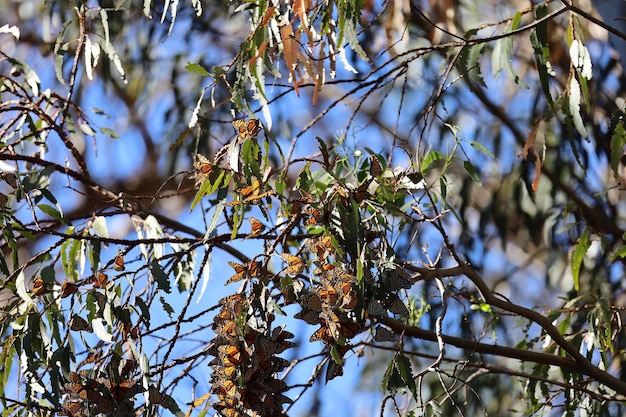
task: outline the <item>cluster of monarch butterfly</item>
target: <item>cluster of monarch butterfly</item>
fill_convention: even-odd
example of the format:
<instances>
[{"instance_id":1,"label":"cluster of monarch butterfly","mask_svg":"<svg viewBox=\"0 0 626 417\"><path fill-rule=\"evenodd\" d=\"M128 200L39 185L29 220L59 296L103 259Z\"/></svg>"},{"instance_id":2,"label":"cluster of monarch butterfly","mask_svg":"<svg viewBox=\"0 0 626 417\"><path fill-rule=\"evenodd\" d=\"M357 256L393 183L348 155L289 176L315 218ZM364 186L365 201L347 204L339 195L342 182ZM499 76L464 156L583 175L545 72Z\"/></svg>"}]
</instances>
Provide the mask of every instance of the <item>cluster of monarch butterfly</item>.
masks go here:
<instances>
[{"instance_id":1,"label":"cluster of monarch butterfly","mask_svg":"<svg viewBox=\"0 0 626 417\"><path fill-rule=\"evenodd\" d=\"M93 288L106 288L108 281L106 275L102 272L95 273L95 275L80 282L72 282L65 279L61 284L60 298L66 298L78 292L79 287L83 284L93 284ZM35 277L33 284L33 289L32 291L35 296L42 296L53 291L52 284L48 283L41 277Z\"/></svg>"},{"instance_id":2,"label":"cluster of monarch butterfly","mask_svg":"<svg viewBox=\"0 0 626 417\"><path fill-rule=\"evenodd\" d=\"M215 153L214 161L210 161L209 158L199 154L196 155L196 160L193 165L194 169L193 177L195 178L195 186L198 187L209 178L212 173L216 171L216 167L221 159L229 150L230 144L227 144ZM258 119L253 119L247 120L239 119L232 122L233 127L237 135L236 143L240 144L248 140L256 137L261 128L260 123ZM222 166L220 169L224 169Z\"/></svg>"},{"instance_id":3,"label":"cluster of monarch butterfly","mask_svg":"<svg viewBox=\"0 0 626 417\"><path fill-rule=\"evenodd\" d=\"M276 355L296 345L289 340L295 336L281 327L275 328L271 331L251 328L250 305L244 294L237 293L220 300L221 308L214 320L213 329L216 335L209 348L209 353L216 358L210 363L213 371L211 376L212 392L218 398L212 407L221 415L227 417L254 416L285 416L282 410L282 404L293 402L283 394L288 388L285 382L275 377L289 365L288 361Z\"/></svg>"},{"instance_id":4,"label":"cluster of monarch butterfly","mask_svg":"<svg viewBox=\"0 0 626 417\"><path fill-rule=\"evenodd\" d=\"M230 202L225 205L232 206L242 204L259 204L263 198L270 197L268 196L274 195L274 191L270 190L262 193L263 188L263 184L256 178L252 178L251 184L237 189L234 191L241 197L240 200Z\"/></svg>"},{"instance_id":5,"label":"cluster of monarch butterfly","mask_svg":"<svg viewBox=\"0 0 626 417\"><path fill-rule=\"evenodd\" d=\"M311 335L309 342L320 341L338 354L329 360L326 377L327 381L343 373L341 357L350 349L349 341L358 334L364 330L364 322L355 313L355 309L362 304L357 288L358 284L356 277L341 267L335 267L331 262L332 257L336 256L335 250L332 245L330 235L308 240L307 251L316 256L314 273L317 282L299 294L298 302L303 309L293 316L310 324L321 326Z\"/></svg>"},{"instance_id":6,"label":"cluster of monarch butterfly","mask_svg":"<svg viewBox=\"0 0 626 417\"><path fill-rule=\"evenodd\" d=\"M140 393L145 391L141 384L136 381L132 376L137 368L137 364L135 361L123 359L115 354L108 364L100 372L94 369L68 373L68 380L64 385L63 390L65 397L62 405L63 409L61 414L73 417L80 417L98 414L119 415L133 415L135 409L133 397ZM153 403L161 403L158 393L155 389L151 389L149 396Z\"/></svg>"},{"instance_id":7,"label":"cluster of monarch butterfly","mask_svg":"<svg viewBox=\"0 0 626 417\"><path fill-rule=\"evenodd\" d=\"M241 143L245 141L256 137L261 128L260 123L258 119L254 119L246 120L240 119L238 120L233 120L232 124L237 134L237 142Z\"/></svg>"}]
</instances>

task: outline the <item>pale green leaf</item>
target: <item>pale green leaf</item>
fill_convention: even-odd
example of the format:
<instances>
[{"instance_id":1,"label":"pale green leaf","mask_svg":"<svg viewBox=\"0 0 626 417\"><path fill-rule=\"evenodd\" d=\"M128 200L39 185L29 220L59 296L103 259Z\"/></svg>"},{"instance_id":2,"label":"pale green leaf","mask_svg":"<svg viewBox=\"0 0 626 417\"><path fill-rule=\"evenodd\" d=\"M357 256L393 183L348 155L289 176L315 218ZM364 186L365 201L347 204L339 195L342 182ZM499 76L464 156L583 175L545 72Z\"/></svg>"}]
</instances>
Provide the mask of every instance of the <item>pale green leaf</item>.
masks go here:
<instances>
[{"instance_id":1,"label":"pale green leaf","mask_svg":"<svg viewBox=\"0 0 626 417\"><path fill-rule=\"evenodd\" d=\"M576 78L577 77L571 77L569 86L568 91L568 101L570 116L573 122L576 129L582 137L586 138L588 134L583 122L580 111L581 95L581 88Z\"/></svg>"},{"instance_id":2,"label":"pale green leaf","mask_svg":"<svg viewBox=\"0 0 626 417\"><path fill-rule=\"evenodd\" d=\"M109 236L106 220L106 218L102 216L96 216L93 221L91 227L92 225L93 229L97 235L101 237L108 238Z\"/></svg>"},{"instance_id":3,"label":"pale green leaf","mask_svg":"<svg viewBox=\"0 0 626 417\"><path fill-rule=\"evenodd\" d=\"M483 145L479 142L475 141L471 141L470 144L473 148L482 153L493 159L496 159L495 155Z\"/></svg>"},{"instance_id":4,"label":"pale green leaf","mask_svg":"<svg viewBox=\"0 0 626 417\"><path fill-rule=\"evenodd\" d=\"M112 335L105 329L103 321L101 318L95 318L91 323L94 332L99 339L107 343L112 343L113 339Z\"/></svg>"},{"instance_id":5,"label":"pale green leaf","mask_svg":"<svg viewBox=\"0 0 626 417\"><path fill-rule=\"evenodd\" d=\"M11 26L7 24L6 24L0 27L0 34L9 34L13 36L16 40L19 40L20 35L20 31L19 27L15 26Z\"/></svg>"},{"instance_id":6,"label":"pale green leaf","mask_svg":"<svg viewBox=\"0 0 626 417\"><path fill-rule=\"evenodd\" d=\"M499 72L504 69L508 76L517 84L528 89L528 85L518 76L513 67L512 61L513 57L513 46L514 36L507 36L498 40L497 39L492 55L492 67L493 73L496 78ZM504 33L509 33L513 30L517 29L521 20L521 15L518 11L514 17L510 25Z\"/></svg>"},{"instance_id":7,"label":"pale green leaf","mask_svg":"<svg viewBox=\"0 0 626 417\"><path fill-rule=\"evenodd\" d=\"M27 305L31 305L35 303L34 302L29 293L26 287L25 276L23 272L20 272L16 278L16 291L18 295L22 300L26 302Z\"/></svg>"},{"instance_id":8,"label":"pale green leaf","mask_svg":"<svg viewBox=\"0 0 626 417\"><path fill-rule=\"evenodd\" d=\"M205 68L198 64L197 63L187 62L185 68L188 72L197 74L204 77L209 75L209 73Z\"/></svg>"},{"instance_id":9,"label":"pale green leaf","mask_svg":"<svg viewBox=\"0 0 626 417\"><path fill-rule=\"evenodd\" d=\"M577 70L581 76L588 80L591 79L593 74L591 58L588 50L586 46L582 44L578 39L574 39L570 47L570 57L573 65Z\"/></svg>"},{"instance_id":10,"label":"pale green leaf","mask_svg":"<svg viewBox=\"0 0 626 417\"><path fill-rule=\"evenodd\" d=\"M152 18L151 13L150 15L151 5L151 0L144 0L143 5L143 12L146 17L150 19Z\"/></svg>"},{"instance_id":11,"label":"pale green leaf","mask_svg":"<svg viewBox=\"0 0 626 417\"><path fill-rule=\"evenodd\" d=\"M202 267L202 280L200 292L198 296L197 303L199 303L203 296L205 292L209 282L211 275L212 263L211 258L212 252L210 251L210 247L207 246L207 251L209 251L206 256L206 258Z\"/></svg>"}]
</instances>

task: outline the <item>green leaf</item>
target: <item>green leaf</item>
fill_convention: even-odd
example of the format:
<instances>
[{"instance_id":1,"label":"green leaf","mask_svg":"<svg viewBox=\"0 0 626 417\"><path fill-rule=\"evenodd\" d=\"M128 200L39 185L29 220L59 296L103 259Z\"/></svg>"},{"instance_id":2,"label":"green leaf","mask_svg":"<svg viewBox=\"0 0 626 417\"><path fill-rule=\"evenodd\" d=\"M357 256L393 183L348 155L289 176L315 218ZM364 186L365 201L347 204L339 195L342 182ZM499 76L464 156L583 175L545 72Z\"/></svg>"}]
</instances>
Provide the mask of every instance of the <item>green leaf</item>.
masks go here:
<instances>
[{"instance_id":1,"label":"green leaf","mask_svg":"<svg viewBox=\"0 0 626 417\"><path fill-rule=\"evenodd\" d=\"M479 142L475 141L471 141L470 144L473 148L489 157L493 159L496 159L495 155L483 145Z\"/></svg>"},{"instance_id":2,"label":"green leaf","mask_svg":"<svg viewBox=\"0 0 626 417\"><path fill-rule=\"evenodd\" d=\"M415 381L413 376L412 371L411 365L409 359L404 355L399 355L396 362L396 367L405 385L417 400L417 395Z\"/></svg>"},{"instance_id":3,"label":"green leaf","mask_svg":"<svg viewBox=\"0 0 626 417\"><path fill-rule=\"evenodd\" d=\"M474 183L480 187L482 187L482 183L480 179L479 174L477 170L473 164L469 161L468 162L467 160L463 162L464 167L466 171L470 176L474 182Z\"/></svg>"},{"instance_id":4,"label":"green leaf","mask_svg":"<svg viewBox=\"0 0 626 417\"><path fill-rule=\"evenodd\" d=\"M57 209L49 205L41 203L36 206L44 213L55 219L60 220L64 219Z\"/></svg>"},{"instance_id":5,"label":"green leaf","mask_svg":"<svg viewBox=\"0 0 626 417\"><path fill-rule=\"evenodd\" d=\"M168 315L171 319L173 312L174 314L174 309L167 303L163 297L159 297L161 304L164 310Z\"/></svg>"},{"instance_id":6,"label":"green leaf","mask_svg":"<svg viewBox=\"0 0 626 417\"><path fill-rule=\"evenodd\" d=\"M165 291L167 293L171 293L171 286L169 281L169 277L165 273L157 262L152 262L150 266L151 273L153 277L157 283L157 287L161 290Z\"/></svg>"},{"instance_id":7,"label":"green leaf","mask_svg":"<svg viewBox=\"0 0 626 417\"><path fill-rule=\"evenodd\" d=\"M135 301L137 305L141 311L141 318L146 324L148 328L149 326L151 317L149 308L142 298L141 297L137 297L136 296Z\"/></svg>"},{"instance_id":8,"label":"green leaf","mask_svg":"<svg viewBox=\"0 0 626 417\"><path fill-rule=\"evenodd\" d=\"M624 113L620 112L617 115L612 117L612 126L610 162L614 177L618 175L619 164L623 148L626 143L626 130L624 127Z\"/></svg>"},{"instance_id":9,"label":"green leaf","mask_svg":"<svg viewBox=\"0 0 626 417\"><path fill-rule=\"evenodd\" d=\"M424 173L428 170L431 164L436 161L445 159L444 155L441 152L437 151L430 151L425 157L421 165L421 172Z\"/></svg>"},{"instance_id":10,"label":"green leaf","mask_svg":"<svg viewBox=\"0 0 626 417\"><path fill-rule=\"evenodd\" d=\"M105 127L100 127L99 129L101 133L105 134L114 139L119 139L119 134L118 134L113 130L109 128Z\"/></svg>"},{"instance_id":11,"label":"green leaf","mask_svg":"<svg viewBox=\"0 0 626 417\"><path fill-rule=\"evenodd\" d=\"M547 22L543 22L536 27L532 29L530 39L534 50L534 54L541 87L544 95L553 112L556 112L556 108L549 87L549 76L555 74L552 68L549 60L550 56L549 44L547 38ZM536 16L539 20L547 11L546 6L539 6L536 11ZM541 8L544 12L540 12Z\"/></svg>"},{"instance_id":12,"label":"green leaf","mask_svg":"<svg viewBox=\"0 0 626 417\"><path fill-rule=\"evenodd\" d=\"M579 275L582 263L589 247L591 246L589 229L585 229L582 235L577 241L572 257L571 264L572 262L572 275L574 282L574 287L577 292L579 289Z\"/></svg>"},{"instance_id":13,"label":"green leaf","mask_svg":"<svg viewBox=\"0 0 626 417\"><path fill-rule=\"evenodd\" d=\"M482 54L486 43L481 43L463 48L460 57L460 64L465 77L470 80L470 86L474 83L487 87L483 78L479 61L478 61ZM476 34L476 30L472 30L466 34L465 38L469 39Z\"/></svg>"},{"instance_id":14,"label":"green leaf","mask_svg":"<svg viewBox=\"0 0 626 417\"><path fill-rule=\"evenodd\" d=\"M185 68L188 72L197 74L204 77L209 75L209 73L205 68L200 65L196 63L194 63L188 62L185 67Z\"/></svg>"},{"instance_id":15,"label":"green leaf","mask_svg":"<svg viewBox=\"0 0 626 417\"><path fill-rule=\"evenodd\" d=\"M350 46L360 59L366 62L369 62L369 59L360 44L357 37L357 33L355 25L351 22L347 22L344 28L344 33L347 40Z\"/></svg>"}]
</instances>

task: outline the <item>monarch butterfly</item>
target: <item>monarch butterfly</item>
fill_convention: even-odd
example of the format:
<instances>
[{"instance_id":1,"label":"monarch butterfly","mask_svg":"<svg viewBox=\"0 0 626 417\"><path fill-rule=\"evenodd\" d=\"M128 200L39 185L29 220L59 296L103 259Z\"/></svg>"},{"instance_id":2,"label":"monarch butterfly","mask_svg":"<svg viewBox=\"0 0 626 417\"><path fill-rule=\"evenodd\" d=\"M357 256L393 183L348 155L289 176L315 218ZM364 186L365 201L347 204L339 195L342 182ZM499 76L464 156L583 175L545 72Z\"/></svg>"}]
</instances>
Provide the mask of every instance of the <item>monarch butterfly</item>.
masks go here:
<instances>
[{"instance_id":1,"label":"monarch butterfly","mask_svg":"<svg viewBox=\"0 0 626 417\"><path fill-rule=\"evenodd\" d=\"M249 409L253 408L257 406L261 403L261 399L260 396L255 393L251 392L250 390L242 389L240 393L241 399L241 401L244 407Z\"/></svg>"},{"instance_id":2,"label":"monarch butterfly","mask_svg":"<svg viewBox=\"0 0 626 417\"><path fill-rule=\"evenodd\" d=\"M306 211L306 213L309 217L306 222L306 225L310 226L314 226L319 224L320 222L321 224L322 218L321 212L318 208L308 207Z\"/></svg>"},{"instance_id":3,"label":"monarch butterfly","mask_svg":"<svg viewBox=\"0 0 626 417\"><path fill-rule=\"evenodd\" d=\"M375 330L374 339L377 342L395 341L395 334L386 328L382 326L376 326Z\"/></svg>"},{"instance_id":4,"label":"monarch butterfly","mask_svg":"<svg viewBox=\"0 0 626 417\"><path fill-rule=\"evenodd\" d=\"M80 331L85 330L90 332L92 331L92 327L91 326L86 320L81 317L77 315L72 315L69 322L70 329L76 331Z\"/></svg>"},{"instance_id":5,"label":"monarch butterfly","mask_svg":"<svg viewBox=\"0 0 626 417\"><path fill-rule=\"evenodd\" d=\"M252 180L252 184L235 191L238 193L243 197L246 198L252 197L259 194L261 187L259 180L255 178Z\"/></svg>"},{"instance_id":6,"label":"monarch butterfly","mask_svg":"<svg viewBox=\"0 0 626 417\"><path fill-rule=\"evenodd\" d=\"M319 312L314 311L307 308L302 310L294 315L294 318L302 320L309 324L313 325L321 323L320 322L320 317Z\"/></svg>"},{"instance_id":7,"label":"monarch butterfly","mask_svg":"<svg viewBox=\"0 0 626 417\"><path fill-rule=\"evenodd\" d=\"M389 311L394 314L399 315L403 317L408 317L410 313L405 304L398 296L394 295L391 299L386 302L385 303Z\"/></svg>"},{"instance_id":8,"label":"monarch butterfly","mask_svg":"<svg viewBox=\"0 0 626 417\"><path fill-rule=\"evenodd\" d=\"M362 327L358 323L354 322L342 322L339 326L339 334L347 339L350 339L354 337L362 331Z\"/></svg>"},{"instance_id":9,"label":"monarch butterfly","mask_svg":"<svg viewBox=\"0 0 626 417\"><path fill-rule=\"evenodd\" d=\"M282 340L291 339L295 337L296 336L292 333L284 329L285 325L274 328L272 332L272 340Z\"/></svg>"},{"instance_id":10,"label":"monarch butterfly","mask_svg":"<svg viewBox=\"0 0 626 417\"><path fill-rule=\"evenodd\" d=\"M224 337L230 341L238 341L242 335L240 329L235 321L226 321L221 323L214 328L215 333L220 336Z\"/></svg>"},{"instance_id":11,"label":"monarch butterfly","mask_svg":"<svg viewBox=\"0 0 626 417\"><path fill-rule=\"evenodd\" d=\"M318 341L322 341L326 343L330 342L334 338L331 334L329 328L325 325L324 325L315 331L309 339L310 342Z\"/></svg>"},{"instance_id":12,"label":"monarch butterfly","mask_svg":"<svg viewBox=\"0 0 626 417\"><path fill-rule=\"evenodd\" d=\"M269 358L268 363L269 361L269 365L267 369L269 369L273 372L279 372L283 370L285 368L290 365L291 362L283 358L274 356Z\"/></svg>"},{"instance_id":13,"label":"monarch butterfly","mask_svg":"<svg viewBox=\"0 0 626 417\"><path fill-rule=\"evenodd\" d=\"M195 181L195 185L198 186L208 178L213 170L214 166L205 156L198 154L197 153L196 160L193 165L195 169L195 175L194 173Z\"/></svg>"},{"instance_id":14,"label":"monarch butterfly","mask_svg":"<svg viewBox=\"0 0 626 417\"><path fill-rule=\"evenodd\" d=\"M323 288L318 290L318 293L321 299L328 304L332 306L334 306L338 300L338 296L337 292L334 287L328 285Z\"/></svg>"},{"instance_id":15,"label":"monarch butterfly","mask_svg":"<svg viewBox=\"0 0 626 417\"><path fill-rule=\"evenodd\" d=\"M37 296L40 296L50 292L50 291L46 286L46 282L41 277L37 277L34 282L33 290L33 294Z\"/></svg>"},{"instance_id":16,"label":"monarch butterfly","mask_svg":"<svg viewBox=\"0 0 626 417\"><path fill-rule=\"evenodd\" d=\"M376 300L370 300L367 304L367 313L373 316L387 316L387 312L386 310L380 302Z\"/></svg>"},{"instance_id":17,"label":"monarch butterfly","mask_svg":"<svg viewBox=\"0 0 626 417\"><path fill-rule=\"evenodd\" d=\"M301 304L309 308L315 312L321 312L323 307L322 304L322 300L320 296L315 292L311 291L301 296L300 301Z\"/></svg>"},{"instance_id":18,"label":"monarch butterfly","mask_svg":"<svg viewBox=\"0 0 626 417\"><path fill-rule=\"evenodd\" d=\"M358 301L356 291L355 291L351 282L345 282L340 285L342 294L341 303L341 307L349 310L355 308Z\"/></svg>"},{"instance_id":19,"label":"monarch butterfly","mask_svg":"<svg viewBox=\"0 0 626 417\"><path fill-rule=\"evenodd\" d=\"M242 294L237 293L232 295L224 297L217 302L227 308L237 317L241 311L246 300Z\"/></svg>"},{"instance_id":20,"label":"monarch butterfly","mask_svg":"<svg viewBox=\"0 0 626 417\"><path fill-rule=\"evenodd\" d=\"M67 391L73 393L80 398L89 402L97 402L103 397L100 392L101 384L94 380L91 380L84 384L82 382L71 382L64 385ZM74 378L70 378L74 381L76 381L76 373L69 373L71 377L74 374ZM81 380L80 375L77 379Z\"/></svg>"},{"instance_id":21,"label":"monarch butterfly","mask_svg":"<svg viewBox=\"0 0 626 417\"><path fill-rule=\"evenodd\" d=\"M318 259L322 260L326 260L327 257L334 252L334 249L331 236L326 235L321 238L314 241L313 245L313 249Z\"/></svg>"},{"instance_id":22,"label":"monarch butterfly","mask_svg":"<svg viewBox=\"0 0 626 417\"><path fill-rule=\"evenodd\" d=\"M382 273L382 282L384 286L393 291L401 289L410 289L414 282L404 270L399 268L387 270Z\"/></svg>"},{"instance_id":23,"label":"monarch butterfly","mask_svg":"<svg viewBox=\"0 0 626 417\"><path fill-rule=\"evenodd\" d=\"M250 222L251 226L251 231L248 237L257 237L264 231L265 227L265 226L262 222L257 219L253 217L249 217L248 220Z\"/></svg>"},{"instance_id":24,"label":"monarch butterfly","mask_svg":"<svg viewBox=\"0 0 626 417\"><path fill-rule=\"evenodd\" d=\"M133 397L138 391L138 385L133 381L127 380L116 384L111 382L107 381L107 385L109 385L109 389L113 398L118 402L124 399Z\"/></svg>"},{"instance_id":25,"label":"monarch butterfly","mask_svg":"<svg viewBox=\"0 0 626 417\"><path fill-rule=\"evenodd\" d=\"M302 259L294 255L287 253L281 255L283 260L287 263L287 273L291 275L297 275L303 272L304 268L304 264Z\"/></svg>"},{"instance_id":26,"label":"monarch butterfly","mask_svg":"<svg viewBox=\"0 0 626 417\"><path fill-rule=\"evenodd\" d=\"M148 391L148 399L151 404L156 404L161 405L166 407L167 403L166 395L159 391L155 386L151 385L150 384Z\"/></svg>"},{"instance_id":27,"label":"monarch butterfly","mask_svg":"<svg viewBox=\"0 0 626 417\"><path fill-rule=\"evenodd\" d=\"M247 271L249 276L252 277L258 277L264 273L262 266L260 262L250 260L247 264Z\"/></svg>"},{"instance_id":28,"label":"monarch butterfly","mask_svg":"<svg viewBox=\"0 0 626 417\"><path fill-rule=\"evenodd\" d=\"M68 415L73 417L76 416L84 415L84 408L86 408L82 402L80 401L71 401L71 400L63 403L63 407L66 414L64 415Z\"/></svg>"},{"instance_id":29,"label":"monarch butterfly","mask_svg":"<svg viewBox=\"0 0 626 417\"><path fill-rule=\"evenodd\" d=\"M287 390L288 388L287 384L283 381L278 379L272 378L265 380L264 388L267 392L276 393L283 392ZM272 396L268 396L266 397L270 397Z\"/></svg>"},{"instance_id":30,"label":"monarch butterfly","mask_svg":"<svg viewBox=\"0 0 626 417\"><path fill-rule=\"evenodd\" d=\"M245 415L240 413L235 406L235 404L229 404L225 401L220 401L212 405L213 407L221 416L226 417L240 417Z\"/></svg>"},{"instance_id":31,"label":"monarch butterfly","mask_svg":"<svg viewBox=\"0 0 626 417\"><path fill-rule=\"evenodd\" d=\"M94 288L106 288L108 281L107 277L103 272L99 272L94 275L94 276L89 279L88 279L87 283L92 284L93 284Z\"/></svg>"},{"instance_id":32,"label":"monarch butterfly","mask_svg":"<svg viewBox=\"0 0 626 417\"><path fill-rule=\"evenodd\" d=\"M251 119L247 121L240 119L239 120L235 120L231 123L235 129L238 136L238 142L240 143L245 141L251 138L256 136L260 130L260 123L258 119Z\"/></svg>"},{"instance_id":33,"label":"monarch butterfly","mask_svg":"<svg viewBox=\"0 0 626 417\"><path fill-rule=\"evenodd\" d=\"M225 309L221 309L219 313L215 316L214 320L215 322L219 322L227 320L232 320L236 319L232 312L229 311Z\"/></svg>"},{"instance_id":34,"label":"monarch butterfly","mask_svg":"<svg viewBox=\"0 0 626 417\"><path fill-rule=\"evenodd\" d=\"M218 382L214 385L213 390L218 397L222 400L226 398L231 398L236 396L238 389L237 385L232 381L227 379Z\"/></svg>"},{"instance_id":35,"label":"monarch butterfly","mask_svg":"<svg viewBox=\"0 0 626 417\"><path fill-rule=\"evenodd\" d=\"M382 166L381 166L380 162L375 154L370 154L370 175L375 178L380 176L383 172Z\"/></svg>"},{"instance_id":36,"label":"monarch butterfly","mask_svg":"<svg viewBox=\"0 0 626 417\"><path fill-rule=\"evenodd\" d=\"M225 284L226 285L236 282L240 281L240 280L244 279L247 273L247 267L244 265L229 261L228 260L228 264L235 270L235 274L228 279Z\"/></svg>"},{"instance_id":37,"label":"monarch butterfly","mask_svg":"<svg viewBox=\"0 0 626 417\"><path fill-rule=\"evenodd\" d=\"M331 359L328 362L326 374L325 378L326 382L327 382L333 379L338 376L342 376L343 374L343 368L342 364L338 364L338 363Z\"/></svg>"},{"instance_id":38,"label":"monarch butterfly","mask_svg":"<svg viewBox=\"0 0 626 417\"><path fill-rule=\"evenodd\" d=\"M226 206L231 206L246 203L255 203L264 198L274 194L273 189L267 192L261 193L262 185L257 178L253 178L252 184L239 189L235 189L235 193L236 192L243 197L243 201L233 201L226 203Z\"/></svg>"},{"instance_id":39,"label":"monarch butterfly","mask_svg":"<svg viewBox=\"0 0 626 417\"><path fill-rule=\"evenodd\" d=\"M295 347L296 343L286 340L291 339L296 336L292 333L281 328L283 327L279 327L274 329L272 336L272 340L278 345L277 353L280 353L289 348Z\"/></svg>"},{"instance_id":40,"label":"monarch butterfly","mask_svg":"<svg viewBox=\"0 0 626 417\"><path fill-rule=\"evenodd\" d=\"M215 359L216 363L212 365L213 372L213 376L227 378L233 378L233 376L236 376L238 369L235 365L229 366L216 365L219 363L219 359Z\"/></svg>"},{"instance_id":41,"label":"monarch butterfly","mask_svg":"<svg viewBox=\"0 0 626 417\"><path fill-rule=\"evenodd\" d=\"M230 345L220 345L218 348L218 353L223 362L225 366L230 366L227 364L239 365L245 362L248 356L247 352L238 346Z\"/></svg>"},{"instance_id":42,"label":"monarch butterfly","mask_svg":"<svg viewBox=\"0 0 626 417\"><path fill-rule=\"evenodd\" d=\"M114 269L117 271L124 271L125 269L125 264L121 249L118 248L118 253L114 261Z\"/></svg>"},{"instance_id":43,"label":"monarch butterfly","mask_svg":"<svg viewBox=\"0 0 626 417\"><path fill-rule=\"evenodd\" d=\"M69 282L65 279L62 284L61 297L62 298L66 298L78 291L78 287L76 284Z\"/></svg>"},{"instance_id":44,"label":"monarch butterfly","mask_svg":"<svg viewBox=\"0 0 626 417\"><path fill-rule=\"evenodd\" d=\"M367 190L370 184L372 179L368 179L355 190L354 189L353 196L357 203L360 203L367 198L368 193Z\"/></svg>"}]
</instances>

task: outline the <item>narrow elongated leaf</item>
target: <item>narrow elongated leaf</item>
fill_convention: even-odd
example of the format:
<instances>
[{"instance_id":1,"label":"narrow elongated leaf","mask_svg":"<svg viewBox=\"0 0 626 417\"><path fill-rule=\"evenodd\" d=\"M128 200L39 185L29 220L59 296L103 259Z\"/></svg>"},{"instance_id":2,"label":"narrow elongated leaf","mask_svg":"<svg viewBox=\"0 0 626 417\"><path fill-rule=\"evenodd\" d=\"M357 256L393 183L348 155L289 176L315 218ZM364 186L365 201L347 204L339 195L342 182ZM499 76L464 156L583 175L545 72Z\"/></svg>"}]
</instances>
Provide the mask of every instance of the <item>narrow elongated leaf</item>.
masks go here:
<instances>
[{"instance_id":1,"label":"narrow elongated leaf","mask_svg":"<svg viewBox=\"0 0 626 417\"><path fill-rule=\"evenodd\" d=\"M579 289L579 275L582 263L587 252L591 244L589 237L590 237L589 229L585 229L585 230L581 236L577 241L575 248L572 254L571 265L572 263L572 275L574 283L574 287L577 292Z\"/></svg>"},{"instance_id":2,"label":"narrow elongated leaf","mask_svg":"<svg viewBox=\"0 0 626 417\"><path fill-rule=\"evenodd\" d=\"M512 61L513 59L513 46L514 36L507 36L496 41L496 43L492 55L492 67L493 73L496 78L500 71L504 70L509 77L511 79L517 84L528 89L528 85L518 76L513 67ZM512 20L511 24L504 33L509 33L518 28L521 21L521 13L517 12Z\"/></svg>"},{"instance_id":3,"label":"narrow elongated leaf","mask_svg":"<svg viewBox=\"0 0 626 417\"><path fill-rule=\"evenodd\" d=\"M611 143L611 149L610 162L613 173L616 177L618 175L618 171L620 159L622 155L623 146L626 144L626 130L624 126L623 113L620 113L621 117L620 117L614 122L614 126L612 130Z\"/></svg>"},{"instance_id":4,"label":"narrow elongated leaf","mask_svg":"<svg viewBox=\"0 0 626 417\"><path fill-rule=\"evenodd\" d=\"M593 74L592 69L592 64L590 55L588 49L578 39L574 39L570 47L570 56L573 65L577 70L582 77L588 80L591 79Z\"/></svg>"},{"instance_id":5,"label":"narrow elongated leaf","mask_svg":"<svg viewBox=\"0 0 626 417\"><path fill-rule=\"evenodd\" d=\"M209 252L206 256L206 258L202 268L202 280L200 293L198 296L197 303L199 303L203 296L205 292L209 282L211 275L212 264L211 257L212 252ZM211 251L210 250L211 248L207 246L207 250Z\"/></svg>"},{"instance_id":6,"label":"narrow elongated leaf","mask_svg":"<svg viewBox=\"0 0 626 417\"><path fill-rule=\"evenodd\" d=\"M480 187L482 187L482 183L480 179L479 174L476 168L471 162L466 160L463 163L465 169L472 179L474 183Z\"/></svg>"},{"instance_id":7,"label":"narrow elongated leaf","mask_svg":"<svg viewBox=\"0 0 626 417\"><path fill-rule=\"evenodd\" d=\"M482 55L486 43L482 43L466 47L462 50L459 61L463 72L467 78L471 81L470 86L474 83L476 83L486 87L486 85L482 75L479 59ZM466 33L465 39L471 39L476 33L476 29Z\"/></svg>"},{"instance_id":8,"label":"narrow elongated leaf","mask_svg":"<svg viewBox=\"0 0 626 417\"><path fill-rule=\"evenodd\" d=\"M57 209L49 205L42 203L37 205L38 208L44 213L55 219L60 220L62 220L62 216Z\"/></svg>"},{"instance_id":9,"label":"narrow elongated leaf","mask_svg":"<svg viewBox=\"0 0 626 417\"><path fill-rule=\"evenodd\" d=\"M574 125L576 129L582 137L586 138L588 134L580 113L581 93L581 89L580 85L577 80L576 77L572 76L570 82L568 89L568 101L570 116Z\"/></svg>"},{"instance_id":10,"label":"narrow elongated leaf","mask_svg":"<svg viewBox=\"0 0 626 417\"><path fill-rule=\"evenodd\" d=\"M473 148L482 153L493 159L496 159L495 155L492 152L479 142L475 141L471 141L470 144Z\"/></svg>"}]
</instances>

